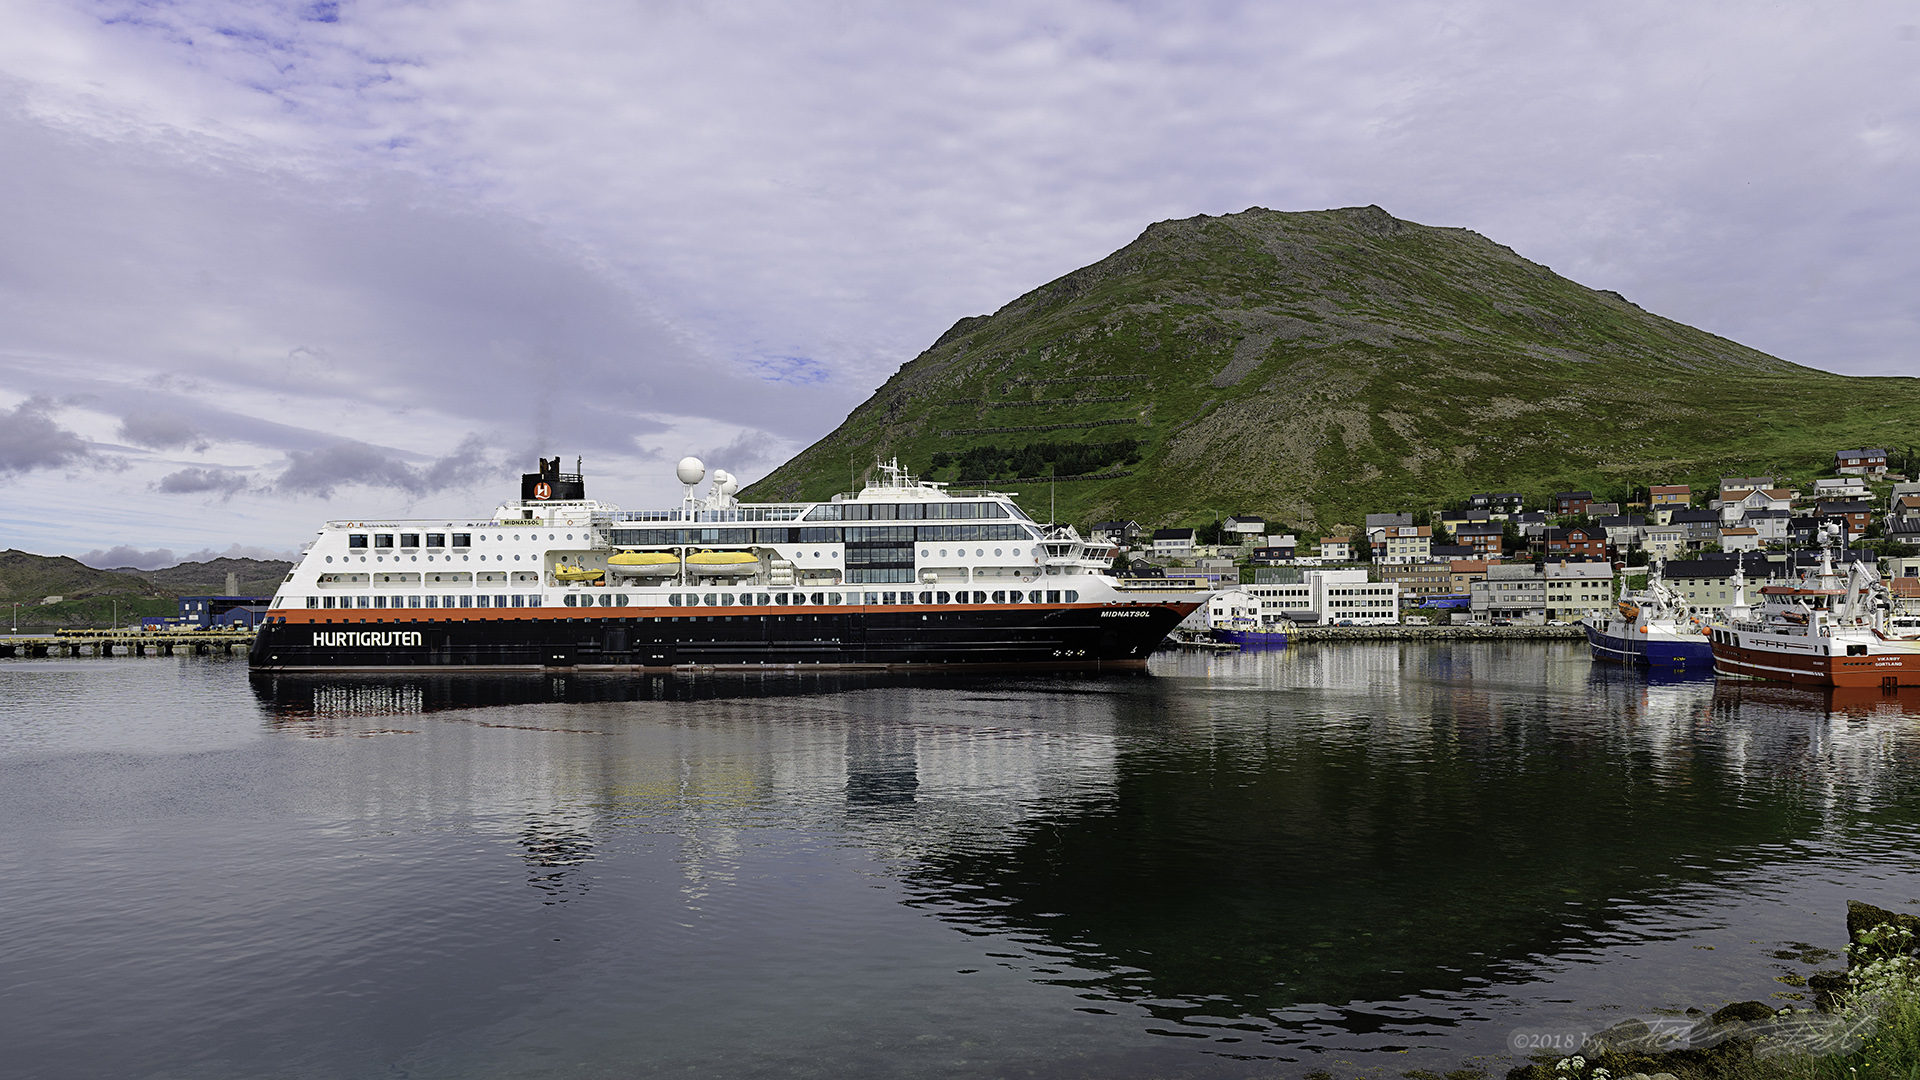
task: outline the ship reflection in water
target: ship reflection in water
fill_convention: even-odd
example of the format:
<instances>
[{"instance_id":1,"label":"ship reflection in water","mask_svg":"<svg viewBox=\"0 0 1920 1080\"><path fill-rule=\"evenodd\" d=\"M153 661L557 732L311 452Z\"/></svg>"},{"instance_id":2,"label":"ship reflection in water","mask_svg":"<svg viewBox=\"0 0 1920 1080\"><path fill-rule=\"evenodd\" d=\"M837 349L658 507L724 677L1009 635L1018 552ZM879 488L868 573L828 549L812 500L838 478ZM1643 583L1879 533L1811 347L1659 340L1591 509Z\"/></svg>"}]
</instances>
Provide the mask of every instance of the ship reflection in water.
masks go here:
<instances>
[{"instance_id":1,"label":"ship reflection in water","mask_svg":"<svg viewBox=\"0 0 1920 1080\"><path fill-rule=\"evenodd\" d=\"M1582 645L1326 646L1156 662L1156 675L998 680L849 675L737 677L255 677L254 688L275 730L307 736L421 735L440 723L541 733L543 753L511 780L482 761L464 760L465 783L438 767L434 799L511 798L519 808L511 838L550 903L578 903L635 848L625 834L677 836L678 902L697 912L767 910L768 847L825 834L867 853L903 908L978 943L973 966L1056 992L1057 1027L1100 1031L1109 1073L1165 1067L1168 1054L1199 1055L1209 1070L1393 1049L1395 1069L1501 1052L1506 1031L1554 1012L1587 1023L1595 1016L1780 994L1776 938L1837 945L1845 897L1920 894L1909 817L1920 769L1919 697L1748 684L1591 664ZM1021 1061L1074 1041L1055 1030L1007 1052ZM969 995L929 973L897 992ZM893 951L911 972L915 946L891 938L860 945ZM777 918L795 936L808 931L790 910ZM811 961L830 966L849 959L827 947Z\"/></svg>"}]
</instances>

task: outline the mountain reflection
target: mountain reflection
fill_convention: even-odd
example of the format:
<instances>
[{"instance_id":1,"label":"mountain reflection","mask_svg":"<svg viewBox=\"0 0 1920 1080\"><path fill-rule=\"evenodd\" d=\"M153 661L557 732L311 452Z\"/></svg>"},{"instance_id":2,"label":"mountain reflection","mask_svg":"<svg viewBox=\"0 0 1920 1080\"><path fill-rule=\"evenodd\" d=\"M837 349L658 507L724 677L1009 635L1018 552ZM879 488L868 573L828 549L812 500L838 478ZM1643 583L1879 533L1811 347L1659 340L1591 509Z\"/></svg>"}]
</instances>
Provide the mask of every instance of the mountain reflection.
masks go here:
<instances>
[{"instance_id":1,"label":"mountain reflection","mask_svg":"<svg viewBox=\"0 0 1920 1080\"><path fill-rule=\"evenodd\" d=\"M1395 681L1370 700L1286 699L1273 694L1198 694L1170 681L1116 702L1121 740L1110 799L1064 807L980 844L937 849L908 874L926 907L973 929L1017 936L1071 961L1079 971L1060 976L1089 998L1137 1003L1164 1020L1218 1027L1222 1019L1266 1018L1299 1003L1380 1002L1525 978L1530 958L1601 938L1625 897L1758 863L1758 849L1807 835L1825 820L1839 792L1862 794L1917 749L1908 731L1860 731L1860 716L1901 717L1900 701L1834 699L1829 694L1719 686L1711 679L1650 680L1634 672L1588 666L1520 688L1522 673L1481 656L1465 671L1446 653L1387 648L1304 658L1313 676L1336 686L1388 670ZM1557 684L1585 699L1574 703L1540 693L1539 683ZM1375 1027L1380 1018L1349 1015L1336 1026Z\"/></svg>"}]
</instances>

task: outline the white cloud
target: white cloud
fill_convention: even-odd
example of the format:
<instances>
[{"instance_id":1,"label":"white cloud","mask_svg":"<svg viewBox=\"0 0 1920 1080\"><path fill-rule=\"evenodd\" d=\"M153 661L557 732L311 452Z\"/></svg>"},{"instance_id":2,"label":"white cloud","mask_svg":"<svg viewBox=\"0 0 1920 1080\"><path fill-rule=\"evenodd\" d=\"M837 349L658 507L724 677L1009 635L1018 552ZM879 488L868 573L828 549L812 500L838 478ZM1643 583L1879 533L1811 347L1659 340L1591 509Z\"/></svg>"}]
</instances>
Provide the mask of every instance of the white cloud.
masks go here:
<instances>
[{"instance_id":1,"label":"white cloud","mask_svg":"<svg viewBox=\"0 0 1920 1080\"><path fill-rule=\"evenodd\" d=\"M663 463L702 446L748 480L828 430L876 384L951 325L1122 246L1153 220L1247 208L1306 209L1375 203L1414 221L1470 227L1592 286L1617 289L1644 307L1804 363L1856 373L1909 373L1920 316L1912 300L1920 47L1903 6L1448 3L1139 5L1090 0L1031 5L499 3L492 0L311 4L17 1L0 52L0 200L0 383L17 397L83 398L54 425L89 448L113 434L128 444L128 496L176 548L232 540L222 527L278 529L255 540L286 545L329 495L426 507L469 496L431 471L462 438L506 474L542 451L593 460L597 495L672 501ZM225 522L181 525L181 494L224 497ZM13 477L57 502L66 496L42 466ZM45 543L76 542L49 524Z\"/></svg>"}]
</instances>

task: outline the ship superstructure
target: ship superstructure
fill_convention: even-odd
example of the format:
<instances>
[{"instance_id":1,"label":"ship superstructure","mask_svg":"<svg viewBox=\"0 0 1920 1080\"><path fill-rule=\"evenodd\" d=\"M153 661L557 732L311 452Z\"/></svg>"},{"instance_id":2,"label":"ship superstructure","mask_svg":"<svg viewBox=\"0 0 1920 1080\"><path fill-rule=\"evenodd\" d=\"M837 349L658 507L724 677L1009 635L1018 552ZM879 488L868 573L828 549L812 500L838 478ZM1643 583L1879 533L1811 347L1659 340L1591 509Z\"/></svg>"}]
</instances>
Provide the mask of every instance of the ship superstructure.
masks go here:
<instances>
[{"instance_id":1,"label":"ship superstructure","mask_svg":"<svg viewBox=\"0 0 1920 1080\"><path fill-rule=\"evenodd\" d=\"M686 496L677 508L632 512L587 498L581 473L562 473L556 457L522 478L521 498L480 519L415 521L354 519L328 522L278 590L249 659L254 667L287 670L422 668L587 669L759 668L769 665L901 666L1012 665L1136 667L1177 622L1205 601L1207 592L1119 582L1108 573L1115 550L1083 540L1071 526L1037 524L1004 491L959 491L917 480L891 461L862 489L823 502L742 504L734 477L717 470L705 497L695 497L705 466L691 457L679 463Z\"/></svg>"}]
</instances>

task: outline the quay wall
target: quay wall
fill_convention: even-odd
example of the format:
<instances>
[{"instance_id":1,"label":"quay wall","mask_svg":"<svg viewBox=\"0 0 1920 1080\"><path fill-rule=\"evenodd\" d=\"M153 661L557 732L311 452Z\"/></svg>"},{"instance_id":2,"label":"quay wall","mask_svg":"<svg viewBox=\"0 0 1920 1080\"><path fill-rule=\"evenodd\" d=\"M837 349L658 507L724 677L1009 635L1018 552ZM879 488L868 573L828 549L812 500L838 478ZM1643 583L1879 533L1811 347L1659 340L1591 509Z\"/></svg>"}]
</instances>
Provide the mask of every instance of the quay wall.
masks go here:
<instances>
[{"instance_id":1,"label":"quay wall","mask_svg":"<svg viewBox=\"0 0 1920 1080\"><path fill-rule=\"evenodd\" d=\"M1288 643L1351 641L1513 640L1585 640L1584 631L1578 626L1551 627L1547 626L1423 626L1390 625L1348 627L1302 626L1287 629Z\"/></svg>"}]
</instances>

